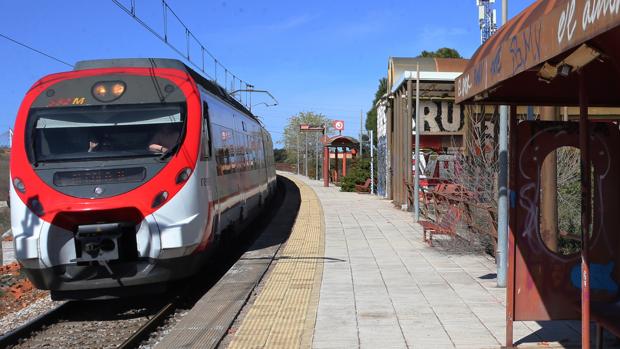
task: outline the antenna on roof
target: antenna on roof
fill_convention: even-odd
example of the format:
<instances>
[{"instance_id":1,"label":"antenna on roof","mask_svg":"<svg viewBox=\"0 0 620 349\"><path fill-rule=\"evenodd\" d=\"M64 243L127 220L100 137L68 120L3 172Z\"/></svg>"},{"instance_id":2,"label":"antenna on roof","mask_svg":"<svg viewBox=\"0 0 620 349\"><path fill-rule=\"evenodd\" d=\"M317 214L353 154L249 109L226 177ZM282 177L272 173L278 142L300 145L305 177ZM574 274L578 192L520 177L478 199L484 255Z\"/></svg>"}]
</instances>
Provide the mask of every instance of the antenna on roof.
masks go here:
<instances>
[{"instance_id":1,"label":"antenna on roof","mask_svg":"<svg viewBox=\"0 0 620 349\"><path fill-rule=\"evenodd\" d=\"M493 9L493 5L495 2L495 0L475 0L479 10L479 15L478 15L481 37L481 43L483 43L489 39L497 30L497 22L496 9Z\"/></svg>"}]
</instances>

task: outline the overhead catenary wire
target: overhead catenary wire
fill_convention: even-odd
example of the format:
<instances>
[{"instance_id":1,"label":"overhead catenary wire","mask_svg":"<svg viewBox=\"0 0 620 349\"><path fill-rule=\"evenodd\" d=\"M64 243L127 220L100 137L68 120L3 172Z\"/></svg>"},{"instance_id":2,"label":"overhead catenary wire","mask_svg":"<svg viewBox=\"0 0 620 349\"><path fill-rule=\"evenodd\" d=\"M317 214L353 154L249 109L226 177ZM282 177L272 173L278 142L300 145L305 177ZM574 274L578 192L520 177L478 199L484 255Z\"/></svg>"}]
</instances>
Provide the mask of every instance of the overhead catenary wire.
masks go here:
<instances>
[{"instance_id":1,"label":"overhead catenary wire","mask_svg":"<svg viewBox=\"0 0 620 349\"><path fill-rule=\"evenodd\" d=\"M25 48L44 56L53 60L57 62L65 65L72 68L74 67L73 65L63 60L53 56L26 44L16 40L4 34L0 33L0 37L12 42Z\"/></svg>"},{"instance_id":2,"label":"overhead catenary wire","mask_svg":"<svg viewBox=\"0 0 620 349\"><path fill-rule=\"evenodd\" d=\"M138 23L146 29L180 56L187 60L190 64L203 73L209 78L218 82L218 75L217 77L218 66L224 70L224 88L231 91L236 88L236 81L240 82L238 87L252 85L235 75L215 57L189 28L176 12L169 5L166 0L161 0L163 17L162 15L164 32L160 33L139 17L136 12L136 2L132 0L129 8L118 0L112 0L112 2L134 19ZM184 29L186 46L184 52L172 44L168 36L168 12L172 15ZM193 62L190 49L192 39L200 48L200 62ZM205 53L212 59L214 72L212 76L206 70L205 63ZM229 75L231 84L228 87ZM239 97L240 102L242 97Z\"/></svg>"}]
</instances>

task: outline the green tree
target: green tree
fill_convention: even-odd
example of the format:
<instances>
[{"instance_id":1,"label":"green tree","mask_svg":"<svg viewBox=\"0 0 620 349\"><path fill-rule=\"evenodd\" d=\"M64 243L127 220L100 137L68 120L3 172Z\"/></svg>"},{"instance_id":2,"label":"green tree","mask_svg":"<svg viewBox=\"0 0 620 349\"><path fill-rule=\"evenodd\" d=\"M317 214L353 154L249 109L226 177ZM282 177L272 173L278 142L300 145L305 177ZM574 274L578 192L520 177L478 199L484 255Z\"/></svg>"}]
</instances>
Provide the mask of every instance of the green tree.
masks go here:
<instances>
[{"instance_id":1,"label":"green tree","mask_svg":"<svg viewBox=\"0 0 620 349\"><path fill-rule=\"evenodd\" d=\"M427 57L448 58L463 58L460 54L456 49L444 47L445 48L440 48L435 51L429 51L423 50L419 56L417 57Z\"/></svg>"},{"instance_id":2,"label":"green tree","mask_svg":"<svg viewBox=\"0 0 620 349\"><path fill-rule=\"evenodd\" d=\"M286 162L286 158L287 154L286 149L283 149L278 148L274 149L274 161L277 163L281 163Z\"/></svg>"},{"instance_id":3,"label":"green tree","mask_svg":"<svg viewBox=\"0 0 620 349\"><path fill-rule=\"evenodd\" d=\"M281 142L285 150L286 160L287 163L296 165L297 161L298 141L299 136L299 143L300 165L302 169L305 163L304 158L307 140L308 146L308 172L311 177L314 174L317 144L319 151L322 151L322 145L320 142L321 135L313 132L303 133L299 131L301 124L308 124L314 126L326 125L328 135L333 133L332 120L320 113L308 112L301 112L288 118L288 123L284 130L284 138Z\"/></svg>"},{"instance_id":4,"label":"green tree","mask_svg":"<svg viewBox=\"0 0 620 349\"><path fill-rule=\"evenodd\" d=\"M365 126L366 130L373 130L374 134L374 141L376 145L377 117L376 104L380 99L384 95L387 93L387 78L381 78L376 92L370 109L367 113Z\"/></svg>"}]
</instances>

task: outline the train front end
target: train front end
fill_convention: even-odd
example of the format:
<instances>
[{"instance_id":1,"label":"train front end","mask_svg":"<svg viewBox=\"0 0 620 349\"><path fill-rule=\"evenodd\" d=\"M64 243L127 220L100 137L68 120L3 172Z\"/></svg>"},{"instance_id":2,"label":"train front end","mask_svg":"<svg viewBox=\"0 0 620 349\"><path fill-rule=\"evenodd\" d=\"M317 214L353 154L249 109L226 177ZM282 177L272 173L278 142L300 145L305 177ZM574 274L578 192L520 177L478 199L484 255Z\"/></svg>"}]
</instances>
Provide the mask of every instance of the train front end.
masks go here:
<instances>
[{"instance_id":1,"label":"train front end","mask_svg":"<svg viewBox=\"0 0 620 349\"><path fill-rule=\"evenodd\" d=\"M17 258L28 277L37 288L52 290L52 298L95 298L127 295L136 290L154 289L163 282L187 276L197 267L196 251L204 248L210 238L208 231L208 210L201 209L200 175L196 174L202 121L199 95L195 84L180 62L172 60L112 60L83 62L74 71L47 76L35 84L27 94L19 110L15 125L10 166L11 176L10 195L12 228Z\"/></svg>"}]
</instances>

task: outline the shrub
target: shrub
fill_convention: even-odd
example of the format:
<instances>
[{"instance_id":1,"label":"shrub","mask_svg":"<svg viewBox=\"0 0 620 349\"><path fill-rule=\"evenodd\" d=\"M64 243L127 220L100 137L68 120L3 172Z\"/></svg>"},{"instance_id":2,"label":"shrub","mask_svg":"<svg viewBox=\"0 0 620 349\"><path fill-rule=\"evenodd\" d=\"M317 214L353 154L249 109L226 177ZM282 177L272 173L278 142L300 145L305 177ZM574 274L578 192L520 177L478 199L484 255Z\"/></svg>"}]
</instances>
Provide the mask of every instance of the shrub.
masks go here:
<instances>
[{"instance_id":1,"label":"shrub","mask_svg":"<svg viewBox=\"0 0 620 349\"><path fill-rule=\"evenodd\" d=\"M347 172L347 176L341 177L341 191L346 192L351 192L355 190L355 184L364 184L367 179L370 178L370 159L356 159L352 159L352 163Z\"/></svg>"}]
</instances>

